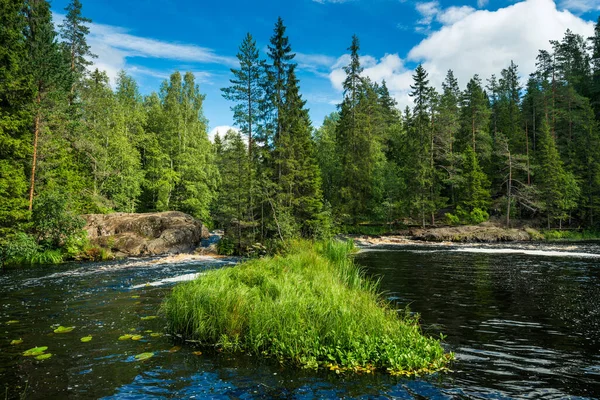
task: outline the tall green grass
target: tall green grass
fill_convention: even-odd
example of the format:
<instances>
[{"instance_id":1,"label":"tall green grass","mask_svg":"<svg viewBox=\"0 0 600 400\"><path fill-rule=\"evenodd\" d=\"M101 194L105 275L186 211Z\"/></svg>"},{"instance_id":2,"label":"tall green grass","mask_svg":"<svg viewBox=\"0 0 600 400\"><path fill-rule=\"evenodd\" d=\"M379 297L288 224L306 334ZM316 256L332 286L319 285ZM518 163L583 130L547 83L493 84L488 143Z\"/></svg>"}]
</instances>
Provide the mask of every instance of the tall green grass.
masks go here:
<instances>
[{"instance_id":1,"label":"tall green grass","mask_svg":"<svg viewBox=\"0 0 600 400\"><path fill-rule=\"evenodd\" d=\"M378 284L365 278L361 269L354 264L349 255L353 249L351 243L329 241L320 243L294 242L286 255L252 260L232 268L211 271L195 281L178 285L162 305L162 311L166 314L171 332L228 351L243 351L276 358L281 361L309 368L324 367L339 371L349 370L370 372L376 369L395 374L422 374L446 369L453 355L445 353L438 340L423 335L416 319L405 313L401 315L387 304L378 293Z\"/></svg>"}]
</instances>

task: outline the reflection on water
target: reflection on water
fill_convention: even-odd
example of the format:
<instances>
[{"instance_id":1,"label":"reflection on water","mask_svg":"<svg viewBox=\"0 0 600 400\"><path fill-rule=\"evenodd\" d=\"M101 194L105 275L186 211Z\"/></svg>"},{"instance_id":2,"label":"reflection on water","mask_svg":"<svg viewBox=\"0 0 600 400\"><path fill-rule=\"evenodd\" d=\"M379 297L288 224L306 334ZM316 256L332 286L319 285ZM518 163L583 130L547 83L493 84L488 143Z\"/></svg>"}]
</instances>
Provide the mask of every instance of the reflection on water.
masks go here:
<instances>
[{"instance_id":1,"label":"reflection on water","mask_svg":"<svg viewBox=\"0 0 600 400\"><path fill-rule=\"evenodd\" d=\"M211 268L229 266L234 260L197 259L147 260L0 271L0 397L17 398L22 394L31 399L64 398L338 398L511 398L515 397L562 398L566 396L600 397L600 272L597 259L589 254L600 254L600 247L595 245L533 248L526 245L511 247L516 253L499 246L455 247L428 246L395 248L361 253L356 257L372 276L382 276L382 288L390 300L421 314L424 331L432 335L447 334L446 347L457 355L453 373L417 379L394 378L381 374L359 376L297 370L251 356L222 354L203 349L203 355L192 354L197 349L185 344L177 352L172 346L181 345L175 338L155 335L164 331L165 322L161 317L145 320L141 318L156 315L161 301L176 281L191 278ZM48 346L53 357L44 361L23 357L21 352L35 346ZM77 327L71 334L53 334L55 324ZM138 341L119 341L118 337L128 333L144 336ZM145 362L135 361L134 355L150 351L155 355ZM92 342L83 343L78 339L92 334ZM11 339L23 339L23 345L10 345Z\"/></svg>"},{"instance_id":2,"label":"reflection on water","mask_svg":"<svg viewBox=\"0 0 600 400\"><path fill-rule=\"evenodd\" d=\"M370 274L382 277L382 287L394 301L421 313L423 328L433 334L444 331L448 348L456 353L455 372L446 377L440 386L453 392L476 397L547 397L563 398L567 396L600 397L600 265L596 259L600 250L596 245L561 247L532 249L530 245L510 248L486 245L475 248L464 246L428 249L410 247L401 251L365 252L357 256L358 261L367 267Z\"/></svg>"}]
</instances>

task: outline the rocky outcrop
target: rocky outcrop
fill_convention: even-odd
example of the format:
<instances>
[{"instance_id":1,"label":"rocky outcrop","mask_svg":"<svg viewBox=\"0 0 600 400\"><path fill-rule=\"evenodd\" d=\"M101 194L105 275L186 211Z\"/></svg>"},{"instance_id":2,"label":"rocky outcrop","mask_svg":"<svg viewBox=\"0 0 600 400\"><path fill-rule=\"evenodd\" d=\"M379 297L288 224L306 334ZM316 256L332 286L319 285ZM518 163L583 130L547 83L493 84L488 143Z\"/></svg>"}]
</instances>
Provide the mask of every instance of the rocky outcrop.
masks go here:
<instances>
[{"instance_id":1,"label":"rocky outcrop","mask_svg":"<svg viewBox=\"0 0 600 400\"><path fill-rule=\"evenodd\" d=\"M527 241L531 240L531 236L524 229L508 229L501 227L495 226L490 223L485 223L478 225L470 226L445 227L426 229L414 229L409 232L410 239L416 240L438 242L498 242Z\"/></svg>"},{"instance_id":2,"label":"rocky outcrop","mask_svg":"<svg viewBox=\"0 0 600 400\"><path fill-rule=\"evenodd\" d=\"M86 221L85 229L88 234L88 238L96 245L110 250L118 257L129 257L174 254L193 251L200 244L201 240L209 237L208 229L198 220L182 212L164 212L160 213L134 214L125 213L103 214L92 214L82 216Z\"/></svg>"}]
</instances>

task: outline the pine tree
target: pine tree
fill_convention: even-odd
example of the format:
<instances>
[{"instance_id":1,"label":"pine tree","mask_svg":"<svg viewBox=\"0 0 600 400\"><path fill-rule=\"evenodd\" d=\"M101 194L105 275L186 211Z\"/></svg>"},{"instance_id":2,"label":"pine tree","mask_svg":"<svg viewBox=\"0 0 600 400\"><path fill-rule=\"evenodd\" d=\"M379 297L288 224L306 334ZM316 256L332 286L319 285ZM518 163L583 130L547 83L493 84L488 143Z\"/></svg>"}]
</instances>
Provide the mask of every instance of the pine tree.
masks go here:
<instances>
[{"instance_id":1,"label":"pine tree","mask_svg":"<svg viewBox=\"0 0 600 400\"><path fill-rule=\"evenodd\" d=\"M31 119L29 105L33 96L32 78L27 66L28 61L27 46L23 33L26 23L23 13L24 1L16 0L0 0L0 200L0 235L4 235L7 231L15 228L16 224L24 221L27 217L27 205L26 198L27 184L26 173L31 147L29 127Z\"/></svg>"},{"instance_id":2,"label":"pine tree","mask_svg":"<svg viewBox=\"0 0 600 400\"><path fill-rule=\"evenodd\" d=\"M279 183L280 187L277 204L289 212L294 217L294 225L298 227L302 236L307 237L314 236L320 232L323 224L320 220L322 205L321 179L317 162L314 152L314 143L312 139L312 128L306 104L300 93L294 66L290 66L286 79L287 83L284 107L282 111L282 129L276 147L279 153L278 161L282 163L277 167L281 172Z\"/></svg>"},{"instance_id":3,"label":"pine tree","mask_svg":"<svg viewBox=\"0 0 600 400\"><path fill-rule=\"evenodd\" d=\"M566 219L568 212L576 207L580 191L573 175L564 169L554 140L546 123L542 122L537 157L538 167L536 175L536 181L540 192L542 208L545 213L547 218L548 228L550 228L553 222L557 220L562 227L562 221Z\"/></svg>"},{"instance_id":4,"label":"pine tree","mask_svg":"<svg viewBox=\"0 0 600 400\"><path fill-rule=\"evenodd\" d=\"M263 67L255 41L250 33L248 33L240 46L237 56L240 65L240 69L230 69L235 78L230 79L231 86L221 89L223 93L223 97L228 100L237 103L232 108L236 124L240 129L248 138L248 151L250 159L253 159L252 151L253 145L253 135L256 130L260 115L259 116L260 105L264 98L263 88L264 84Z\"/></svg>"},{"instance_id":5,"label":"pine tree","mask_svg":"<svg viewBox=\"0 0 600 400\"><path fill-rule=\"evenodd\" d=\"M414 72L412 90L409 95L413 98L414 106L411 122L411 128L407 135L407 144L409 161L407 163L407 174L409 178L409 189L412 193L413 197L411 201L412 208L417 214L424 228L427 216L431 216L431 222L434 223L435 200L434 173L432 146L433 132L431 125L430 103L432 90L429 85L428 74L420 64Z\"/></svg>"},{"instance_id":6,"label":"pine tree","mask_svg":"<svg viewBox=\"0 0 600 400\"><path fill-rule=\"evenodd\" d=\"M42 0L28 0L26 4L25 12L27 19L27 26L25 32L29 54L29 64L34 83L34 96L33 113L34 117L33 126L33 157L31 165L29 203L29 210L32 211L36 180L36 170L38 163L40 137L47 126L46 123L49 117L50 110L56 103L56 97L61 95L67 81L62 57L57 42L48 1ZM58 100L59 106L62 100Z\"/></svg>"},{"instance_id":7,"label":"pine tree","mask_svg":"<svg viewBox=\"0 0 600 400\"><path fill-rule=\"evenodd\" d=\"M468 83L466 89L463 93L461 111L461 128L458 143L458 151L463 152L468 145L474 150L484 168L489 161L491 156L491 152L492 140L489 133L490 110L488 104L485 93L481 85L481 80L477 74Z\"/></svg>"},{"instance_id":8,"label":"pine tree","mask_svg":"<svg viewBox=\"0 0 600 400\"><path fill-rule=\"evenodd\" d=\"M218 190L217 198L218 208L214 214L217 224L225 229L228 237L235 239L238 254L242 253L249 244L247 236L247 218L249 205L247 201L251 169L251 165L247 156L247 148L240 133L229 129L222 141L219 137L220 149L216 155L216 160L222 180ZM249 240L253 242L253 237Z\"/></svg>"},{"instance_id":9,"label":"pine tree","mask_svg":"<svg viewBox=\"0 0 600 400\"><path fill-rule=\"evenodd\" d=\"M273 120L274 140L277 140L283 129L282 122L282 112L285 101L285 92L287 84L286 78L288 73L288 68L292 65L291 61L295 58L295 53L292 52L288 36L286 36L286 28L280 16L275 25L274 32L270 39L267 55L271 62L266 71L268 79L266 84L270 87L266 91L270 96L270 108L274 114Z\"/></svg>"},{"instance_id":10,"label":"pine tree","mask_svg":"<svg viewBox=\"0 0 600 400\"><path fill-rule=\"evenodd\" d=\"M85 75L87 67L94 63L89 59L97 57L91 52L90 47L87 43L86 37L90 32L89 28L86 24L92 23L91 19L82 16L82 5L80 0L72 0L65 9L66 13L63 25L59 25L61 35L64 42L63 44L70 64L71 78L70 101L73 102L76 95L76 89L81 83Z\"/></svg>"},{"instance_id":11,"label":"pine tree","mask_svg":"<svg viewBox=\"0 0 600 400\"><path fill-rule=\"evenodd\" d=\"M471 223L479 223L488 219L489 215L487 211L491 202L491 198L489 189L490 183L488 178L479 165L477 157L474 151L471 147L467 147L463 153L461 184L459 187L459 201L458 206L464 210L467 221Z\"/></svg>"}]
</instances>

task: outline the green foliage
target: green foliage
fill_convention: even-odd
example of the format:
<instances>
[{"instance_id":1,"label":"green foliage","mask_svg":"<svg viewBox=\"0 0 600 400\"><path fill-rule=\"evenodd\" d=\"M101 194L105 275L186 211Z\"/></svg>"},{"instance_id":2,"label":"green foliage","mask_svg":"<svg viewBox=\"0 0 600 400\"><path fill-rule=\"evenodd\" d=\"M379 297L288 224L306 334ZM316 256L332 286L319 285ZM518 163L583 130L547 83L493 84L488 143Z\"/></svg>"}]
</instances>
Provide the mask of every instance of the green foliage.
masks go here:
<instances>
[{"instance_id":1,"label":"green foliage","mask_svg":"<svg viewBox=\"0 0 600 400\"><path fill-rule=\"evenodd\" d=\"M82 219L67 209L67 201L66 197L58 192L52 191L42 193L35 201L32 216L32 220L37 241L45 248L57 248L63 246L68 238L78 233L86 223Z\"/></svg>"},{"instance_id":2,"label":"green foliage","mask_svg":"<svg viewBox=\"0 0 600 400\"><path fill-rule=\"evenodd\" d=\"M19 232L8 236L0 240L0 266L6 265L27 263L28 260L32 260L38 253L40 249L34 237L23 232Z\"/></svg>"},{"instance_id":3,"label":"green foliage","mask_svg":"<svg viewBox=\"0 0 600 400\"><path fill-rule=\"evenodd\" d=\"M377 292L377 284L365 278L363 272L347 257L352 250L352 244L337 242L310 243L306 242L293 243L285 255L250 261L232 268L212 271L195 281L177 286L163 304L162 311L166 314L171 332L181 334L184 338L198 340L205 345L214 345L226 351L242 351L276 358L282 361L307 368L325 367L330 369L360 371L377 369L394 374L429 373L445 369L452 356L445 353L437 340L423 336L416 319L406 314L400 317L392 307L385 304Z\"/></svg>"},{"instance_id":4,"label":"green foliage","mask_svg":"<svg viewBox=\"0 0 600 400\"><path fill-rule=\"evenodd\" d=\"M220 255L222 255L229 256L234 254L235 252L236 245L235 241L228 237L222 237L217 244L217 250Z\"/></svg>"}]
</instances>

